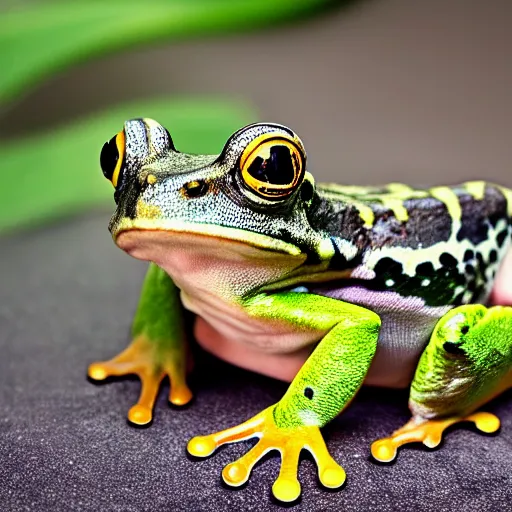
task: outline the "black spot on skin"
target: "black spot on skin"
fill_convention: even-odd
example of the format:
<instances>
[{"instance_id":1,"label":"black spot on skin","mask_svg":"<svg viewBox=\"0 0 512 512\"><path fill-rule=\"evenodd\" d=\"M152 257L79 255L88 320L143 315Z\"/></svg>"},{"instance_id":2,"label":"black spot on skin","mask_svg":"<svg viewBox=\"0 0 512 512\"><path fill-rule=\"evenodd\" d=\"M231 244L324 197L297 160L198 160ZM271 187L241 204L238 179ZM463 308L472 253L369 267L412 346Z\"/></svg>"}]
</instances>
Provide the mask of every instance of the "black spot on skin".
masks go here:
<instances>
[{"instance_id":1,"label":"black spot on skin","mask_svg":"<svg viewBox=\"0 0 512 512\"><path fill-rule=\"evenodd\" d=\"M403 270L402 264L396 261L389 257L384 257L375 265L374 270L378 276L381 276L386 278L391 277L398 277L402 274Z\"/></svg>"},{"instance_id":2,"label":"black spot on skin","mask_svg":"<svg viewBox=\"0 0 512 512\"><path fill-rule=\"evenodd\" d=\"M493 249L490 251L489 258L489 262L492 263L496 263L498 258L497 250Z\"/></svg>"},{"instance_id":3,"label":"black spot on skin","mask_svg":"<svg viewBox=\"0 0 512 512\"><path fill-rule=\"evenodd\" d=\"M331 236L331 242L333 246L334 250L334 255L331 259L329 266L331 268L339 269L343 269L348 268L348 262L346 258L340 251L334 239Z\"/></svg>"},{"instance_id":4,"label":"black spot on skin","mask_svg":"<svg viewBox=\"0 0 512 512\"><path fill-rule=\"evenodd\" d=\"M469 326L466 325L461 328L461 334L463 335L467 334L469 330Z\"/></svg>"},{"instance_id":5,"label":"black spot on skin","mask_svg":"<svg viewBox=\"0 0 512 512\"><path fill-rule=\"evenodd\" d=\"M480 270L485 269L486 265L486 264L481 253L479 251L476 255L476 256Z\"/></svg>"},{"instance_id":6,"label":"black spot on skin","mask_svg":"<svg viewBox=\"0 0 512 512\"><path fill-rule=\"evenodd\" d=\"M300 191L300 195L302 200L308 202L306 201L310 201L313 197L314 190L312 185L310 181L305 181L302 185Z\"/></svg>"},{"instance_id":7,"label":"black spot on skin","mask_svg":"<svg viewBox=\"0 0 512 512\"><path fill-rule=\"evenodd\" d=\"M430 262L425 262L418 265L417 266L415 270L416 274L422 276L431 276L435 274L435 271L432 263Z\"/></svg>"},{"instance_id":8,"label":"black spot on skin","mask_svg":"<svg viewBox=\"0 0 512 512\"><path fill-rule=\"evenodd\" d=\"M447 352L453 355L465 355L465 353L458 343L448 341L443 344L443 349Z\"/></svg>"},{"instance_id":9,"label":"black spot on skin","mask_svg":"<svg viewBox=\"0 0 512 512\"><path fill-rule=\"evenodd\" d=\"M445 252L440 255L439 260L440 262L443 266L451 269L457 267L458 262L456 258L455 258L450 254L446 252Z\"/></svg>"},{"instance_id":10,"label":"black spot on skin","mask_svg":"<svg viewBox=\"0 0 512 512\"><path fill-rule=\"evenodd\" d=\"M464 254L463 261L465 262L470 261L474 259L474 253L472 250L468 249L467 249Z\"/></svg>"},{"instance_id":11,"label":"black spot on skin","mask_svg":"<svg viewBox=\"0 0 512 512\"><path fill-rule=\"evenodd\" d=\"M460 241L467 239L476 245L488 239L489 226L495 227L497 223L500 219L507 219L507 203L506 199L499 189L492 186L487 185L485 189L485 194L482 200L476 199L461 189L455 191L459 194L459 199L461 207L461 227L457 234L457 240Z\"/></svg>"},{"instance_id":12,"label":"black spot on skin","mask_svg":"<svg viewBox=\"0 0 512 512\"><path fill-rule=\"evenodd\" d=\"M304 391L304 396L310 400L313 399L314 393L313 389L309 387L306 387Z\"/></svg>"},{"instance_id":13,"label":"black spot on skin","mask_svg":"<svg viewBox=\"0 0 512 512\"><path fill-rule=\"evenodd\" d=\"M481 285L476 288L471 301L473 303L478 303L485 289L484 285Z\"/></svg>"},{"instance_id":14,"label":"black spot on skin","mask_svg":"<svg viewBox=\"0 0 512 512\"><path fill-rule=\"evenodd\" d=\"M457 271L458 272L454 272L455 276L454 278L454 282L458 285L465 285L467 281L465 275L460 273Z\"/></svg>"},{"instance_id":15,"label":"black spot on skin","mask_svg":"<svg viewBox=\"0 0 512 512\"><path fill-rule=\"evenodd\" d=\"M452 267L453 262L451 256L443 258L443 262L450 266L443 266L436 270L431 262L425 262L417 265L414 276L409 276L405 274L398 274L389 272L389 267L396 268L401 270L401 265L392 267L390 262L382 268L388 267L388 273L384 275L378 274L380 282L379 285L382 290L391 289L403 296L414 296L419 297L425 300L426 304L433 306L448 304L459 305L464 303L464 293L467 288L467 280L466 276L458 271L457 266ZM386 287L386 281L389 277L395 281L392 287ZM423 286L423 280L428 278L429 282L427 286ZM376 267L376 271L382 270ZM462 287L459 291L456 289Z\"/></svg>"},{"instance_id":16,"label":"black spot on skin","mask_svg":"<svg viewBox=\"0 0 512 512\"><path fill-rule=\"evenodd\" d=\"M489 215L489 221L492 227L494 228L496 227L499 220L503 218L503 216L497 213L493 213Z\"/></svg>"},{"instance_id":17,"label":"black spot on skin","mask_svg":"<svg viewBox=\"0 0 512 512\"><path fill-rule=\"evenodd\" d=\"M402 265L391 258L387 257L380 260L375 267L376 278L370 281L360 280L351 280L351 284L373 290L382 291L392 291L404 297L418 297L424 300L427 306L458 305L465 303L464 294L467 289L467 278L455 268L442 267L436 270L431 262L425 262L417 266L414 275L410 276L404 273ZM429 282L423 285L425 279ZM394 281L390 286L389 280Z\"/></svg>"},{"instance_id":18,"label":"black spot on skin","mask_svg":"<svg viewBox=\"0 0 512 512\"><path fill-rule=\"evenodd\" d=\"M503 245L508 235L508 231L509 230L505 229L498 233L498 234L496 238L497 244L500 249Z\"/></svg>"},{"instance_id":19,"label":"black spot on skin","mask_svg":"<svg viewBox=\"0 0 512 512\"><path fill-rule=\"evenodd\" d=\"M470 275L474 275L476 272L474 266L470 264L466 264L465 267L465 272Z\"/></svg>"},{"instance_id":20,"label":"black spot on skin","mask_svg":"<svg viewBox=\"0 0 512 512\"><path fill-rule=\"evenodd\" d=\"M478 219L473 226L462 226L459 230L457 234L457 241L461 241L467 238L474 244L476 245L486 240L488 236L488 228L487 224L484 219Z\"/></svg>"},{"instance_id":21,"label":"black spot on skin","mask_svg":"<svg viewBox=\"0 0 512 512\"><path fill-rule=\"evenodd\" d=\"M462 292L455 297L453 301L453 304L459 306L457 305L462 305L463 303L464 292Z\"/></svg>"}]
</instances>

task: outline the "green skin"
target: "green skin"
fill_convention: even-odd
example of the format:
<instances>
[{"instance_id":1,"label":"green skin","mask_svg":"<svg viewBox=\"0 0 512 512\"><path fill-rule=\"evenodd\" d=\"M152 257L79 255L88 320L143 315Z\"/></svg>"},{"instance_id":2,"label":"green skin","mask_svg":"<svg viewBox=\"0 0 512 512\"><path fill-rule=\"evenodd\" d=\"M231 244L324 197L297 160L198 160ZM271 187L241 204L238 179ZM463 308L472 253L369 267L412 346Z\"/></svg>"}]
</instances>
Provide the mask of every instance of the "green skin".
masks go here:
<instances>
[{"instance_id":1,"label":"green skin","mask_svg":"<svg viewBox=\"0 0 512 512\"><path fill-rule=\"evenodd\" d=\"M323 426L339 414L353 397L362 384L376 350L380 321L377 315L372 312L351 304L345 304L329 298L307 294L289 293L277 293L268 298L264 296L249 300L246 306L251 315L262 317L269 315L269 311L297 327L308 326L328 331L296 376L285 395L276 406L274 416L277 426L283 428L307 425ZM307 388L313 389L314 394L312 399L306 398L303 391Z\"/></svg>"},{"instance_id":2,"label":"green skin","mask_svg":"<svg viewBox=\"0 0 512 512\"><path fill-rule=\"evenodd\" d=\"M341 468L329 457L317 432L349 404L365 380L372 377L372 364L386 366L386 350L402 350L388 344L401 331L411 328L408 352L404 351L404 376L411 385L410 406L415 424L428 424L429 419L463 418L512 384L512 308L484 306L495 273L509 246L512 193L504 188L477 181L450 188L414 189L398 184L375 188L317 185L307 171L304 145L292 131L278 125L251 125L232 136L220 156L186 155L176 151L168 133L156 122L147 119L127 121L123 132L104 146L101 159L104 175L114 183L118 206L109 226L116 244L135 257L151 261L133 326L134 339L143 337L152 346L149 366L141 370L135 357L124 372L112 361L91 366L90 376L101 379L110 374L139 373L147 392L148 374L170 370L172 399L173 379L184 377L187 354L181 304L196 313L221 339L236 343L247 335L240 324L250 325L262 338L260 349L284 353L315 345L281 401L240 427L190 441L188 450L195 455L207 455L222 443L259 435L263 444L223 471L225 481L238 486L248 478L252 465L269 449L280 449L284 463L273 493L284 501L293 501L301 491L296 476L299 450L305 448L315 453L323 485L339 488L344 479ZM137 403L143 419L134 423L150 422L154 397ZM218 311L236 319L227 331L219 321ZM404 308L401 321L387 306ZM285 455L290 438L295 437L292 456ZM410 314L418 315L410 324L406 320ZM292 340L292 347L284 345L283 338ZM255 430L251 421L264 426Z\"/></svg>"},{"instance_id":3,"label":"green skin","mask_svg":"<svg viewBox=\"0 0 512 512\"><path fill-rule=\"evenodd\" d=\"M183 359L185 354L184 345L185 340L183 319L180 314L174 314L182 309L176 286L160 268L150 264L142 289L137 311L132 326L132 334L134 338L142 334L146 335L163 354L169 350L169 340L173 340L172 349L178 354L176 359Z\"/></svg>"},{"instance_id":4,"label":"green skin","mask_svg":"<svg viewBox=\"0 0 512 512\"><path fill-rule=\"evenodd\" d=\"M426 348L421 357L411 386L410 407L416 415L426 418L438 417L441 410L443 416L466 415L493 396L507 377L512 368L512 309L498 306L490 308L480 305L469 305L456 308L445 315L438 323Z\"/></svg>"}]
</instances>

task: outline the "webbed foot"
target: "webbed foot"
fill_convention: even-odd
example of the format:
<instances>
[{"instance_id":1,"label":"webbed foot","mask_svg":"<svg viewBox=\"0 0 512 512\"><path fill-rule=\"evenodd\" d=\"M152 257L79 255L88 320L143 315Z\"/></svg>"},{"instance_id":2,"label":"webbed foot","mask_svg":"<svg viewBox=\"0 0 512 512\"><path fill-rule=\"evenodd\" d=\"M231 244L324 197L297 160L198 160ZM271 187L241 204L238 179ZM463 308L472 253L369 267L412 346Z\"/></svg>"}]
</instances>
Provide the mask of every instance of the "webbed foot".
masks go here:
<instances>
[{"instance_id":1,"label":"webbed foot","mask_svg":"<svg viewBox=\"0 0 512 512\"><path fill-rule=\"evenodd\" d=\"M141 381L141 390L137 403L131 407L128 413L128 420L137 425L145 425L151 422L153 414L153 409L162 380L168 375L170 383L169 401L175 405L184 405L191 400L192 394L186 383L185 377L186 369L181 354L177 354L170 350L163 351L161 347L144 336L137 336L125 350L109 361L97 362L91 364L88 369L88 376L94 380L103 380L112 376L121 376L133 374L137 375Z\"/></svg>"},{"instance_id":2,"label":"webbed foot","mask_svg":"<svg viewBox=\"0 0 512 512\"><path fill-rule=\"evenodd\" d=\"M279 475L272 487L273 494L279 500L285 502L295 501L301 495L301 487L297 477L299 462L299 456L302 449L308 450L313 456L318 467L320 481L325 487L333 489L339 487L344 483L346 476L345 471L336 463L327 450L325 443L319 428L315 426L295 426L282 428L277 426L273 414L275 406L266 409L249 420L237 426L210 435L194 437L189 441L187 449L190 454L197 457L205 457L211 455L220 445L245 440L255 437L259 438L258 443L242 457L224 467L222 477L225 483L234 487L241 486L249 479L252 468L264 455L273 450L278 450L281 455L281 466Z\"/></svg>"},{"instance_id":3,"label":"webbed foot","mask_svg":"<svg viewBox=\"0 0 512 512\"><path fill-rule=\"evenodd\" d=\"M371 454L378 462L391 462L396 458L398 448L406 444L417 442L421 442L426 446L430 448L436 448L441 442L443 433L449 427L454 424L462 422L473 422L478 430L487 433L494 433L500 428L500 420L493 414L485 412L478 412L467 416L457 416L436 420L418 420L413 418L405 425L396 431L389 437L378 440L372 443L371 448Z\"/></svg>"}]
</instances>

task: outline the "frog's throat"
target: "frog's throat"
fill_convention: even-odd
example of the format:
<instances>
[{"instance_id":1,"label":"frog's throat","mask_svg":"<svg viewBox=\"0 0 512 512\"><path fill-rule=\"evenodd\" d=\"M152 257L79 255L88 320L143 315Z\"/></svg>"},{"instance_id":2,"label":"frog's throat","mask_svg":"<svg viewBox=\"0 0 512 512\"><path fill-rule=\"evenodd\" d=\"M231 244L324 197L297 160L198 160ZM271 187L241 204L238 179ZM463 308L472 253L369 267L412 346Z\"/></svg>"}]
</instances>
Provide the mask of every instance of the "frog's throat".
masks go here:
<instances>
[{"instance_id":1,"label":"frog's throat","mask_svg":"<svg viewBox=\"0 0 512 512\"><path fill-rule=\"evenodd\" d=\"M159 220L157 225L153 220L123 218L120 222L116 224L112 230L112 236L116 244L120 245L120 235L132 231L147 231L175 233L189 233L192 235L201 235L219 239L231 240L270 251L296 256L300 255L302 251L296 246L290 243L255 232L234 228L210 224L194 223L177 220Z\"/></svg>"}]
</instances>

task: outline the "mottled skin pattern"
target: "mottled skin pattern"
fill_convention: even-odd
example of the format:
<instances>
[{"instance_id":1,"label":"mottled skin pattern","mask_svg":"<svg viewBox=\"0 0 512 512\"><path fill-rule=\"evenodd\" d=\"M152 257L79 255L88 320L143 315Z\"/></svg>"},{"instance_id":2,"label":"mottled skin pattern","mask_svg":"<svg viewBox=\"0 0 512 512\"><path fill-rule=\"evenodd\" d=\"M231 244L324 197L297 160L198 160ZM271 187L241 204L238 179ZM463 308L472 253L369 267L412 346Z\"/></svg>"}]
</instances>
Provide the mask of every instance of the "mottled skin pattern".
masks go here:
<instances>
[{"instance_id":1,"label":"mottled skin pattern","mask_svg":"<svg viewBox=\"0 0 512 512\"><path fill-rule=\"evenodd\" d=\"M252 467L269 450L279 450L282 460L281 471L272 488L276 498L293 502L301 494L297 473L300 450L309 449L317 462L321 484L338 489L346 478L343 470L328 453L319 429L346 408L362 384L399 387L411 385L411 421L390 437L374 442L371 454L380 461L393 460L400 445L417 440L434 447L447 426L460 421L473 421L481 431L495 431L500 425L496 417L474 410L512 385L512 309L482 307L491 290L495 274L511 243L512 191L477 180L452 187L414 189L399 183L378 188L317 184L307 169L304 145L290 129L276 124L254 124L237 131L228 141L219 156L179 154L166 129L148 118L127 121L122 131L104 146L100 158L104 174L114 185L117 208L108 226L117 245L133 256L151 262L135 319L131 346L112 360L91 364L88 374L95 379L135 372L143 382L139 399L127 416L135 424L149 424L160 382L166 375L171 379L170 402L186 404L192 396L186 384L187 356L181 305L196 314L195 337L206 349L223 346L226 360L269 375L280 375L272 365L282 355L297 361L289 389L279 402L239 426L189 441L188 452L205 457L222 444L258 436L261 440L246 455L223 469L223 479L233 487L248 480Z\"/></svg>"}]
</instances>

